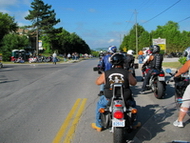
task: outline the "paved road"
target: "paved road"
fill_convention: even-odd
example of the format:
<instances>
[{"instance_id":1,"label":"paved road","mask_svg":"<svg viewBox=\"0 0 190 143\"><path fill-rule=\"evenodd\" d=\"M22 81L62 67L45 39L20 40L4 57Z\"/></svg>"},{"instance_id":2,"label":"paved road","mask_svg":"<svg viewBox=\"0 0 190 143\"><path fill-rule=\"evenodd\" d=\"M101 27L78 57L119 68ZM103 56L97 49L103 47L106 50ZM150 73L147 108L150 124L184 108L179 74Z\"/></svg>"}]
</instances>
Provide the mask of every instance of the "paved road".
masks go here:
<instances>
[{"instance_id":1,"label":"paved road","mask_svg":"<svg viewBox=\"0 0 190 143\"><path fill-rule=\"evenodd\" d=\"M62 143L65 139L65 137L72 137L72 143L97 143L111 143L113 134L106 130L100 133L92 129L90 125L95 119L95 109L98 98L99 87L95 85L95 80L99 75L95 72L92 71L93 66L97 66L98 59L83 60L82 62L69 64L56 64L58 65L48 64L40 65L36 64L22 65L23 66L15 65L6 65L4 69L0 69L0 117L0 143L52 143L60 129L65 128L64 122L68 117L72 120L78 117L73 116L68 116L72 108L75 107L74 104L79 99L88 99L85 105L85 109L82 113L80 120L75 120L74 124L69 126L70 130L76 127L74 130L74 135L68 133L69 128L65 131L64 135L60 135ZM159 108L159 106L167 105L174 101L174 91L173 84L169 84L167 87L165 99L156 99L150 91L143 95L139 94L142 84L141 77L141 73L138 68L136 71L138 83L135 87L132 87L133 94L138 106L139 114L139 119L144 126L146 122ZM155 124L149 126L153 128L150 133L148 129L149 138L143 141L152 143L151 139L156 139L154 143L163 141L161 137L165 138L172 136L189 133L189 126L188 122L184 129L180 129L173 127L172 123L177 117L177 112L172 111L170 116L164 116L168 114L160 114L164 117L170 117L160 121ZM136 130L127 136L128 139L133 139L138 130ZM173 138L176 139L186 139L184 138ZM167 132L169 130L176 132Z\"/></svg>"}]
</instances>

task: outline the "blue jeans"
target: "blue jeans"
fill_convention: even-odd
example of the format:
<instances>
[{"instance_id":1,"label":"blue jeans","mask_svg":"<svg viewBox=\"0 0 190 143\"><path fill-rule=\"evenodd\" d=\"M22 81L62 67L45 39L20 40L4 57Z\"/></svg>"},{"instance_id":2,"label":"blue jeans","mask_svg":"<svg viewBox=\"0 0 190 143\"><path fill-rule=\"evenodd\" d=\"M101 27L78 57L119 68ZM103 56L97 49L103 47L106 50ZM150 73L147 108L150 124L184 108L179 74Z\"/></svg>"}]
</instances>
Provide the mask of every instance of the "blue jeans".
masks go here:
<instances>
[{"instance_id":1,"label":"blue jeans","mask_svg":"<svg viewBox=\"0 0 190 143\"><path fill-rule=\"evenodd\" d=\"M100 91L104 91L104 84L101 84L100 87Z\"/></svg>"},{"instance_id":2,"label":"blue jeans","mask_svg":"<svg viewBox=\"0 0 190 143\"><path fill-rule=\"evenodd\" d=\"M101 108L105 108L109 101L107 99L104 95L102 95L97 103L96 112L96 126L102 128L101 123L100 125L101 121L100 118L100 114L99 109Z\"/></svg>"}]
</instances>

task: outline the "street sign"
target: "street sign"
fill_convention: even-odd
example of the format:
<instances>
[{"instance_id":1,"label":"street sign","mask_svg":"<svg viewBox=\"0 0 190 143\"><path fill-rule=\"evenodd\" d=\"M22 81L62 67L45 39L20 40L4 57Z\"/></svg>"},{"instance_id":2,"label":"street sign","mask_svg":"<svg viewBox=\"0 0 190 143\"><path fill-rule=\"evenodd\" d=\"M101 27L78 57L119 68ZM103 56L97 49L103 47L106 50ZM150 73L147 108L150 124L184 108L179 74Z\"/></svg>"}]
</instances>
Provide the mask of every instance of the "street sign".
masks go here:
<instances>
[{"instance_id":1,"label":"street sign","mask_svg":"<svg viewBox=\"0 0 190 143\"><path fill-rule=\"evenodd\" d=\"M159 45L161 49L161 50L165 50L166 52L166 39L161 39L160 37L157 39L153 39L153 45Z\"/></svg>"}]
</instances>

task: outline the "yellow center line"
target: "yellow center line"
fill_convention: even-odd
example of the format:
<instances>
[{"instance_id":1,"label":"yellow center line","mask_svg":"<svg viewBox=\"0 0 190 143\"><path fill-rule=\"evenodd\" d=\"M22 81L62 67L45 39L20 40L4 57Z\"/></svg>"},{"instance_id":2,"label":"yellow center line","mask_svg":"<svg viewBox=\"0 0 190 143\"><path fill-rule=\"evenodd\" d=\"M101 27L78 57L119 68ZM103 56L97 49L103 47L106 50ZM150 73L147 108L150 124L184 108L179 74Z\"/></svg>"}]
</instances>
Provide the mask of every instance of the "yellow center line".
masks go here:
<instances>
[{"instance_id":1,"label":"yellow center line","mask_svg":"<svg viewBox=\"0 0 190 143\"><path fill-rule=\"evenodd\" d=\"M72 123L72 125L67 134L65 139L63 143L70 143L72 139L74 132L77 126L77 124L80 118L85 106L87 100L88 99L84 98L80 107Z\"/></svg>"},{"instance_id":2,"label":"yellow center line","mask_svg":"<svg viewBox=\"0 0 190 143\"><path fill-rule=\"evenodd\" d=\"M71 122L72 118L74 118L71 126L70 127L69 131L68 131L66 136L64 140L64 143L70 143L70 141L71 141L75 130L78 122L84 109L87 99L88 98L85 98L83 99L81 104L79 104L81 100L82 99L78 98L73 106L65 120L57 133L52 143L60 143L63 137L65 132L66 132L66 130ZM78 111L77 112L77 113L74 112ZM75 114L75 118L74 116Z\"/></svg>"},{"instance_id":3,"label":"yellow center line","mask_svg":"<svg viewBox=\"0 0 190 143\"><path fill-rule=\"evenodd\" d=\"M78 98L75 103L71 110L70 111L67 117L61 127L57 133L57 134L52 143L60 143L61 140L64 133L66 129L69 124L69 122L70 122L73 115L78 106L81 99L79 98Z\"/></svg>"}]
</instances>

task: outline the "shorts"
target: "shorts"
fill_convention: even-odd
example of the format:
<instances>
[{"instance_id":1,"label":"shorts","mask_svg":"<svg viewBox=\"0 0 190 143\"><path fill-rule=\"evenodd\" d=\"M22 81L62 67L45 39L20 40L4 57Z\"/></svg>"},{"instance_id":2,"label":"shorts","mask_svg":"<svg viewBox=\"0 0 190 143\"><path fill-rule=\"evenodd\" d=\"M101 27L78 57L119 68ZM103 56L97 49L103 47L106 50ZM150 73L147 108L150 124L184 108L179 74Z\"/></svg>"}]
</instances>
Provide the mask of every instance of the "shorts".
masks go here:
<instances>
[{"instance_id":1,"label":"shorts","mask_svg":"<svg viewBox=\"0 0 190 143\"><path fill-rule=\"evenodd\" d=\"M182 107L184 107L189 108L190 106L190 85L188 85L185 90L184 94L182 98L183 102L181 106ZM185 100L186 100L186 101L185 102Z\"/></svg>"}]
</instances>

